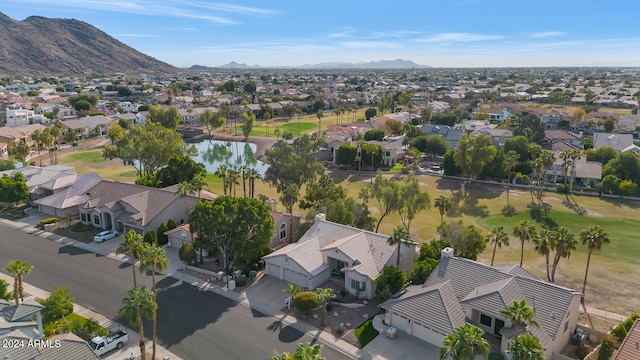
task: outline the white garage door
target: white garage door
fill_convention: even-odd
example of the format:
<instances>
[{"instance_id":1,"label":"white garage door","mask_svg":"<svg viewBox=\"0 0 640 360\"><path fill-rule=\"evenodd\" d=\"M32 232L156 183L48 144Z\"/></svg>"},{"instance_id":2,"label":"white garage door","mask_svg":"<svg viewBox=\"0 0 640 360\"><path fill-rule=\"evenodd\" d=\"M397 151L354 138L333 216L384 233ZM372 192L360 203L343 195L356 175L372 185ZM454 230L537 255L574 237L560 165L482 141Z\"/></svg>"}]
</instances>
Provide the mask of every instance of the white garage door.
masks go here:
<instances>
[{"instance_id":1,"label":"white garage door","mask_svg":"<svg viewBox=\"0 0 640 360\"><path fill-rule=\"evenodd\" d=\"M299 273L285 268L284 271L284 280L290 283L299 285L300 286L304 287L308 287L308 277L304 274Z\"/></svg>"},{"instance_id":2,"label":"white garage door","mask_svg":"<svg viewBox=\"0 0 640 360\"><path fill-rule=\"evenodd\" d=\"M436 346L441 346L444 336L431 330L424 326L420 323L413 321L413 330L412 334L416 337L421 339Z\"/></svg>"},{"instance_id":3,"label":"white garage door","mask_svg":"<svg viewBox=\"0 0 640 360\"><path fill-rule=\"evenodd\" d=\"M268 270L267 274L275 277L279 279L281 279L281 267L277 265L269 263L267 268Z\"/></svg>"},{"instance_id":4,"label":"white garage door","mask_svg":"<svg viewBox=\"0 0 640 360\"><path fill-rule=\"evenodd\" d=\"M405 317L404 316L394 312L391 316L391 325L399 330L404 332L406 333L410 333L409 322L409 320Z\"/></svg>"}]
</instances>

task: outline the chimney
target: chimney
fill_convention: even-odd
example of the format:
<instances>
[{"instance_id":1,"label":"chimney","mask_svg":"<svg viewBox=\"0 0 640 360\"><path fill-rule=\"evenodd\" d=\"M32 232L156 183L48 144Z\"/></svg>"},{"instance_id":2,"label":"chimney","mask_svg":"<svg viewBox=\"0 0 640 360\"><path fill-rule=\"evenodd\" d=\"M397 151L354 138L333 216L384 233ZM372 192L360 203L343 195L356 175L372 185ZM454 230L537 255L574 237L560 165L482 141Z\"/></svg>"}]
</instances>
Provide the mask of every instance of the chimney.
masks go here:
<instances>
[{"instance_id":1,"label":"chimney","mask_svg":"<svg viewBox=\"0 0 640 360\"><path fill-rule=\"evenodd\" d=\"M315 216L315 221L326 221L326 214L322 213L320 213Z\"/></svg>"},{"instance_id":2,"label":"chimney","mask_svg":"<svg viewBox=\"0 0 640 360\"><path fill-rule=\"evenodd\" d=\"M453 258L454 250L454 249L450 247L445 247L441 252L441 259L443 259L447 257L452 258Z\"/></svg>"},{"instance_id":3,"label":"chimney","mask_svg":"<svg viewBox=\"0 0 640 360\"><path fill-rule=\"evenodd\" d=\"M271 199L267 199L266 202L270 207L272 211L276 211L276 205L275 200Z\"/></svg>"}]
</instances>

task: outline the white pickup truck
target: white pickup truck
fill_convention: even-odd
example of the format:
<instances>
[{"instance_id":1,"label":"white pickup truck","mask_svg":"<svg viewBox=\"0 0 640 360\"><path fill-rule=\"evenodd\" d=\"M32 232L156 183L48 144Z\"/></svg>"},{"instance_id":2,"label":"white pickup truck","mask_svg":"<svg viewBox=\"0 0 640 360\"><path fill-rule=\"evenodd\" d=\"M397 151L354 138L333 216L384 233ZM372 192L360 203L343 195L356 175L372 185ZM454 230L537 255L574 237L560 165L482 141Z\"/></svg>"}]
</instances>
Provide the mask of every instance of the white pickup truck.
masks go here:
<instances>
[{"instance_id":1,"label":"white pickup truck","mask_svg":"<svg viewBox=\"0 0 640 360\"><path fill-rule=\"evenodd\" d=\"M126 341L127 342L129 338L127 332L123 330L119 330L121 331L114 332L104 337L98 336L92 338L89 344L94 353L99 356L104 354L114 349L121 349Z\"/></svg>"}]
</instances>

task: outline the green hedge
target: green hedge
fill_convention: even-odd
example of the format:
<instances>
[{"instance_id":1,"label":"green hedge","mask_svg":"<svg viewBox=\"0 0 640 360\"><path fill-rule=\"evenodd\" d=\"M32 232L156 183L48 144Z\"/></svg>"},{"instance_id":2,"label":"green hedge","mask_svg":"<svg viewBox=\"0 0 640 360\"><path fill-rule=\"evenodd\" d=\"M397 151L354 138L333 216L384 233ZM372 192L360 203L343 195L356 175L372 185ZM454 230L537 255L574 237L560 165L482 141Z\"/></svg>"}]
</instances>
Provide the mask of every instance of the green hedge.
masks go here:
<instances>
[{"instance_id":1,"label":"green hedge","mask_svg":"<svg viewBox=\"0 0 640 360\"><path fill-rule=\"evenodd\" d=\"M58 223L58 219L55 217L50 217L52 218L47 218L40 220L39 224L41 227L45 227L43 226L49 224L54 224Z\"/></svg>"}]
</instances>

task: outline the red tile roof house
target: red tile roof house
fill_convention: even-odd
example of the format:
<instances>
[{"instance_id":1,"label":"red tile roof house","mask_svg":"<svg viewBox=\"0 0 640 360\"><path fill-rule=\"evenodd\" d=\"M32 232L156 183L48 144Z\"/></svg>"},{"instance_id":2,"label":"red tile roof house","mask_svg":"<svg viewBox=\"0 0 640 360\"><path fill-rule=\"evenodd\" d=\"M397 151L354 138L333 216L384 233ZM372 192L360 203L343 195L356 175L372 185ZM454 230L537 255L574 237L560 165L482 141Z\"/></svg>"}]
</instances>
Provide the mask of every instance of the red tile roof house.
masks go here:
<instances>
[{"instance_id":1,"label":"red tile roof house","mask_svg":"<svg viewBox=\"0 0 640 360\"><path fill-rule=\"evenodd\" d=\"M636 319L634 323L627 334L624 340L613 357L613 360L640 360L640 319Z\"/></svg>"},{"instance_id":2,"label":"red tile roof house","mask_svg":"<svg viewBox=\"0 0 640 360\"><path fill-rule=\"evenodd\" d=\"M500 313L515 300L526 299L527 305L533 307L539 327L531 326L526 331L537 337L545 349L546 359L552 359L568 344L577 325L581 294L570 289L540 280L519 266L506 266L492 267L469 259L454 257L452 248L444 248L441 254L441 261L422 286L409 286L406 293L402 294L399 298L391 299L380 305L386 311L385 323L440 348L445 335L455 332L456 328L468 322L481 328L489 336L493 336L500 340L502 353L506 355L505 351L510 341L514 339L515 333L511 323Z\"/></svg>"},{"instance_id":3,"label":"red tile roof house","mask_svg":"<svg viewBox=\"0 0 640 360\"><path fill-rule=\"evenodd\" d=\"M349 293L369 300L376 296L374 282L385 265L396 265L397 259L397 246L387 245L388 235L379 234L327 221L325 214L318 214L313 225L302 237L297 243L290 244L263 257L265 264L265 274L310 289L314 289L321 286L333 276L344 277L344 289ZM415 254L415 246L401 246L401 267L404 271L408 271L412 265Z\"/></svg>"}]
</instances>

